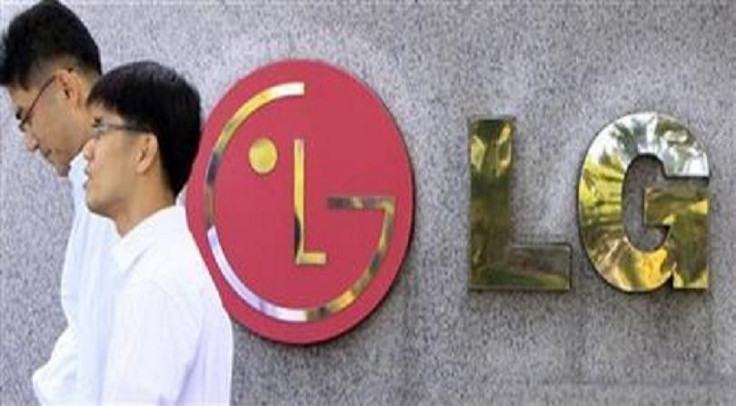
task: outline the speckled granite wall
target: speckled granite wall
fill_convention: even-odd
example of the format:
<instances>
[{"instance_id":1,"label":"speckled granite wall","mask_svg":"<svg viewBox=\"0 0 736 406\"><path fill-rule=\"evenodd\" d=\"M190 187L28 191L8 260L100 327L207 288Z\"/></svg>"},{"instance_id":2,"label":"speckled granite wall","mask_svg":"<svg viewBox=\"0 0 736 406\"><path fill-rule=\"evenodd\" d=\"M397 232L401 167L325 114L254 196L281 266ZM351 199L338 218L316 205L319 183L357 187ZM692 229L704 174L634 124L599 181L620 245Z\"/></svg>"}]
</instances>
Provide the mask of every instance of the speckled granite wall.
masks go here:
<instances>
[{"instance_id":1,"label":"speckled granite wall","mask_svg":"<svg viewBox=\"0 0 736 406\"><path fill-rule=\"evenodd\" d=\"M267 62L293 57L320 58L345 68L369 84L387 104L403 133L416 171L416 213L414 238L409 256L393 290L374 314L349 334L324 345L292 348L267 342L237 327L232 399L234 404L414 404L423 403L504 404L736 404L736 254L734 131L736 127L736 5L733 1L654 2L442 2L320 4L281 2L234 4L215 2L185 4L134 2L130 4L71 3L98 40L106 68L137 59L155 59L183 71L200 88L207 112L234 81ZM580 245L576 214L577 182L581 162L596 132L619 115L651 109L676 116L690 127L708 152L711 164L710 258L712 289L705 294L676 292L668 288L646 295L630 295L614 290L595 274ZM0 280L2 284L2 357L0 361L0 404L31 404L30 374L47 356L63 325L58 293L62 256L71 218L71 203L66 183L56 179L46 165L23 150L6 97L0 98ZM541 241L563 238L573 246L573 291L564 294L467 292L469 174L466 164L468 116L507 114L517 116L513 199L515 235ZM0 27L27 3L2 1Z\"/></svg>"}]
</instances>

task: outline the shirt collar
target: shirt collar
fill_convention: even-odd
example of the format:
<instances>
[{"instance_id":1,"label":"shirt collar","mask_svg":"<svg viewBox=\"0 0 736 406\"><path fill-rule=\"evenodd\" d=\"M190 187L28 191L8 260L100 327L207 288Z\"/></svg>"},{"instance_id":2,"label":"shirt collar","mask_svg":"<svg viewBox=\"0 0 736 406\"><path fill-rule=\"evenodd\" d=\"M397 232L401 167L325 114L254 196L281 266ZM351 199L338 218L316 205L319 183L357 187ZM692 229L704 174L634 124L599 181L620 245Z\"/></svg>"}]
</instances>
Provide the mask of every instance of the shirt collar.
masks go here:
<instances>
[{"instance_id":1,"label":"shirt collar","mask_svg":"<svg viewBox=\"0 0 736 406\"><path fill-rule=\"evenodd\" d=\"M185 211L182 206L173 205L160 210L146 218L138 224L123 237L112 249L112 255L121 273L125 273L133 264L152 244L163 236L171 234L177 234L183 232L188 232Z\"/></svg>"},{"instance_id":2,"label":"shirt collar","mask_svg":"<svg viewBox=\"0 0 736 406\"><path fill-rule=\"evenodd\" d=\"M78 153L70 163L70 169L68 175L68 179L71 186L73 203L75 212L75 216L80 216L87 209L85 196L84 183L87 178L85 171L87 164L87 162L82 153Z\"/></svg>"},{"instance_id":3,"label":"shirt collar","mask_svg":"<svg viewBox=\"0 0 736 406\"><path fill-rule=\"evenodd\" d=\"M68 177L72 184L76 188L83 188L83 182L87 179L84 172L86 168L87 162L82 153L78 153L73 159L70 164L70 169Z\"/></svg>"}]
</instances>

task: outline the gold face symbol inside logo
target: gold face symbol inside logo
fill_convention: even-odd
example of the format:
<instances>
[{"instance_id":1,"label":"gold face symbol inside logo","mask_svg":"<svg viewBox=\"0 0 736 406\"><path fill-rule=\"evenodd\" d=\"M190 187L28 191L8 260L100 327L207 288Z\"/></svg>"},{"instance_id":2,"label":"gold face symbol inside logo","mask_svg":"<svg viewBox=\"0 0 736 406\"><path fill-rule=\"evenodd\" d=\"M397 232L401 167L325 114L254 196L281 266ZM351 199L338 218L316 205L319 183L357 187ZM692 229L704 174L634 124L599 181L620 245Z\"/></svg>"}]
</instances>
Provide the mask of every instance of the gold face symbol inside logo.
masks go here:
<instances>
[{"instance_id":1,"label":"gold face symbol inside logo","mask_svg":"<svg viewBox=\"0 0 736 406\"><path fill-rule=\"evenodd\" d=\"M386 256L392 235L396 208L395 198L390 196L328 196L327 207L333 210L379 210L383 212L382 226L376 249L369 263L358 278L340 294L317 306L300 308L280 305L258 295L240 280L225 254L214 219L214 187L222 158L237 130L253 113L272 102L289 97L299 97L305 95L305 85L299 82L280 84L264 90L244 103L225 125L218 137L207 165L205 191L204 195L208 245L219 269L226 281L239 297L252 308L277 320L300 323L324 319L346 308L356 301L376 276ZM294 201L296 238L294 263L299 266L327 265L327 253L323 251L306 250L305 200L305 147L303 139L294 139ZM275 143L270 138L258 137L249 148L249 165L259 175L268 175L275 169L278 159L278 151Z\"/></svg>"}]
</instances>

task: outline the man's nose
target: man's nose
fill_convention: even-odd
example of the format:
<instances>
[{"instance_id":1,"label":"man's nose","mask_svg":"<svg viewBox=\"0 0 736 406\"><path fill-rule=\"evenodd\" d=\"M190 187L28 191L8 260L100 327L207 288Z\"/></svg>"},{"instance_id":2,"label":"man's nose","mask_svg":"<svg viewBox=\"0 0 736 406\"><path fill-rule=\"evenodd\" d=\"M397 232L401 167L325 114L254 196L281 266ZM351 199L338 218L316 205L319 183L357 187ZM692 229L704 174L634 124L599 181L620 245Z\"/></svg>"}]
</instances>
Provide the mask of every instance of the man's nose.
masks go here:
<instances>
[{"instance_id":1,"label":"man's nose","mask_svg":"<svg viewBox=\"0 0 736 406\"><path fill-rule=\"evenodd\" d=\"M28 131L27 130L24 134L24 139L25 147L28 152L33 152L37 150L39 146L39 144L35 136Z\"/></svg>"},{"instance_id":2,"label":"man's nose","mask_svg":"<svg viewBox=\"0 0 736 406\"><path fill-rule=\"evenodd\" d=\"M82 153L83 151L83 156L87 161L91 161L93 157L94 153L94 147L95 139L91 138L84 144L83 148Z\"/></svg>"}]
</instances>

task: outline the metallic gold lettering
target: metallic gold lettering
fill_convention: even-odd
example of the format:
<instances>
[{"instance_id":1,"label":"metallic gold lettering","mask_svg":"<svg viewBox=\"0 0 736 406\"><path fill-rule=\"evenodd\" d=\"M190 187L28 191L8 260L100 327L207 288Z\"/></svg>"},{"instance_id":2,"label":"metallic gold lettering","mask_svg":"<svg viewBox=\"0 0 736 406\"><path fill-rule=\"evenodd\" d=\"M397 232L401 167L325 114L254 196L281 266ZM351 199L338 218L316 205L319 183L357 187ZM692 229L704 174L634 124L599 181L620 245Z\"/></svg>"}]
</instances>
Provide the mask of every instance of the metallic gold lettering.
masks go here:
<instances>
[{"instance_id":1,"label":"metallic gold lettering","mask_svg":"<svg viewBox=\"0 0 736 406\"><path fill-rule=\"evenodd\" d=\"M578 191L579 225L584 247L597 272L609 283L619 289L631 292L644 292L656 289L672 277L675 289L706 289L708 285L707 235L708 196L707 186L694 184L680 185L657 185L646 190L644 217L646 226L664 226L668 228L667 236L660 247L650 252L639 251L629 240L624 228L622 198L625 175L631 163L639 156L650 155L660 160L667 178L698 178L707 180L709 175L707 156L688 129L673 118L655 113L638 113L619 118L599 132L589 149L581 172Z\"/></svg>"},{"instance_id":2,"label":"metallic gold lettering","mask_svg":"<svg viewBox=\"0 0 736 406\"><path fill-rule=\"evenodd\" d=\"M512 157L512 145L514 130L513 118L508 117L499 119L475 119L470 124L471 207L470 211L471 249L469 284L470 289L543 290L570 290L571 249L566 243L558 243L541 246L511 244L511 209L510 205Z\"/></svg>"}]
</instances>

